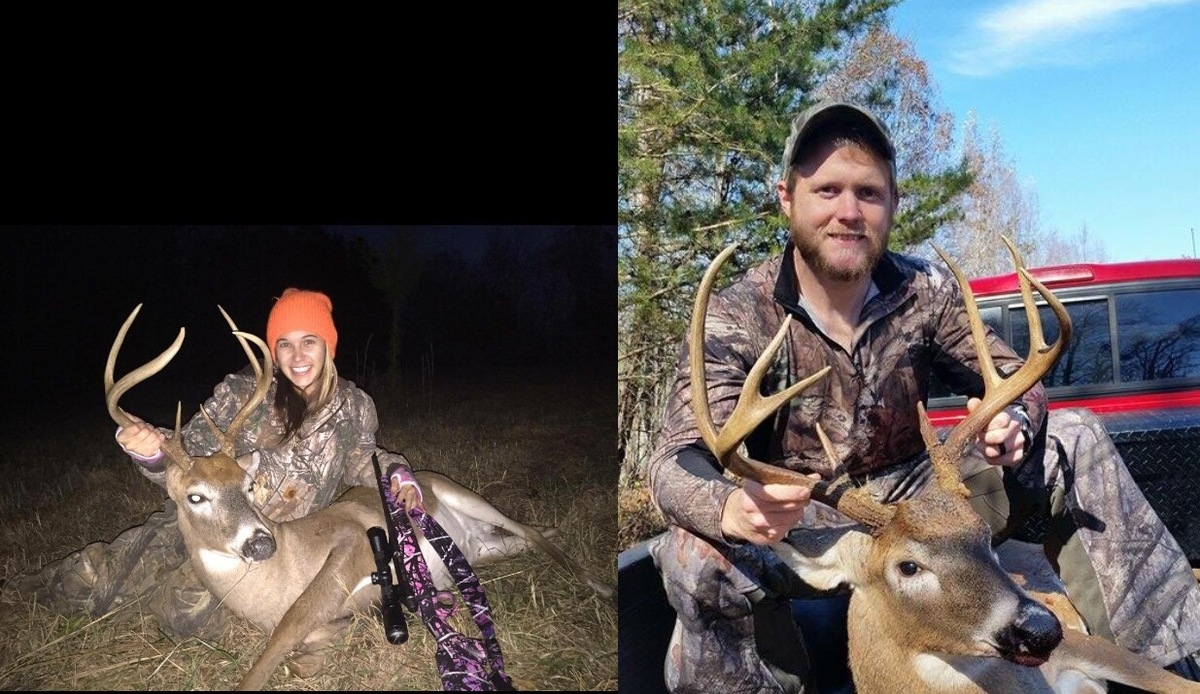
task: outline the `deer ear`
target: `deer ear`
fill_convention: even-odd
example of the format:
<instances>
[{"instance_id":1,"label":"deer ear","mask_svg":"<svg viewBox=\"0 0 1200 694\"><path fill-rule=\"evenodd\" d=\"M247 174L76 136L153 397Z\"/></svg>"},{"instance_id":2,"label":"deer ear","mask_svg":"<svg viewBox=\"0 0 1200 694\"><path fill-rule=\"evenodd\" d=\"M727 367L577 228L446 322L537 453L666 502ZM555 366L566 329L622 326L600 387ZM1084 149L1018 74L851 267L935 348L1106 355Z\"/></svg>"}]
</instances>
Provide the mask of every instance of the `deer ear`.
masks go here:
<instances>
[{"instance_id":1,"label":"deer ear","mask_svg":"<svg viewBox=\"0 0 1200 694\"><path fill-rule=\"evenodd\" d=\"M248 476L255 477L260 462L261 456L259 451L256 450L237 458L238 465L245 471Z\"/></svg>"},{"instance_id":2,"label":"deer ear","mask_svg":"<svg viewBox=\"0 0 1200 694\"><path fill-rule=\"evenodd\" d=\"M780 558L808 584L820 590L831 590L843 585L856 586L863 582L863 566L871 548L871 536L857 526L845 526L840 528L822 528L818 529L798 528L790 532L786 540L772 544L772 548Z\"/></svg>"}]
</instances>

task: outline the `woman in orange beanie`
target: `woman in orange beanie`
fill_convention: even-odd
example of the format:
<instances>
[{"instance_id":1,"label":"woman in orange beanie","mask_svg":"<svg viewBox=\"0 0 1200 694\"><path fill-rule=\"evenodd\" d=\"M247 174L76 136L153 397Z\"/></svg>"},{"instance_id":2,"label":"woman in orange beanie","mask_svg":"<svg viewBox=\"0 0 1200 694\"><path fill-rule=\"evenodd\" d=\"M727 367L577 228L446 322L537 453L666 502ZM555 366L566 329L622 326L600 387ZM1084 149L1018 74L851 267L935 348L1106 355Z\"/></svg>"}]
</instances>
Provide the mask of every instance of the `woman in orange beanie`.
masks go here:
<instances>
[{"instance_id":1,"label":"woman in orange beanie","mask_svg":"<svg viewBox=\"0 0 1200 694\"><path fill-rule=\"evenodd\" d=\"M393 492L409 507L421 504L421 493L404 456L377 447L375 439L379 421L373 399L353 383L339 377L334 362L338 340L330 298L322 292L289 288L275 301L266 326L267 343L274 352L275 374L271 389L238 434L235 447L239 454L254 450L259 457L254 488L256 506L273 521L285 521L305 516L332 503L340 484L376 486L372 454L389 473ZM40 602L61 613L84 611L98 617L120 602L141 596L164 630L179 638L195 635L216 636L223 627L226 614L218 600L200 582L186 557L174 502L168 499L163 511L153 513L145 523L125 531L111 543L96 542L35 573L12 580L22 595L36 594ZM163 443L173 431L156 428L131 415L134 425L117 430L116 440L147 478L166 488ZM224 378L202 408L223 431L256 388L256 374L250 366ZM179 431L186 449L194 455L209 455L221 449L216 436L199 412Z\"/></svg>"}]
</instances>

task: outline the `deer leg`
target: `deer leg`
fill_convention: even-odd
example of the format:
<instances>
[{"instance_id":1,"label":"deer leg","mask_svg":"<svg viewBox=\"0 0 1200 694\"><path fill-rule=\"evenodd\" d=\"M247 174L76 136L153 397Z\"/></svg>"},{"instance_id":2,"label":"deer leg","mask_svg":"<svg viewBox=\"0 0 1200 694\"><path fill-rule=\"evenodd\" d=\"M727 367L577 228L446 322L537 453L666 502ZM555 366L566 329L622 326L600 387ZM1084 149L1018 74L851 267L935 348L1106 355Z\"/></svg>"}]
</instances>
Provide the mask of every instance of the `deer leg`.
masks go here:
<instances>
[{"instance_id":1,"label":"deer leg","mask_svg":"<svg viewBox=\"0 0 1200 694\"><path fill-rule=\"evenodd\" d=\"M533 543L524 538L504 532L499 527L488 524L481 524L477 529L477 533L472 534L473 541L470 550L470 561L474 564L483 565L496 560L514 557L532 547Z\"/></svg>"},{"instance_id":2,"label":"deer leg","mask_svg":"<svg viewBox=\"0 0 1200 694\"><path fill-rule=\"evenodd\" d=\"M422 488L432 490L436 502L428 502L427 509L455 540L465 555L470 551L462 542L464 534L482 528L499 527L538 547L560 565L568 570L603 597L610 598L615 597L615 588L592 576L536 529L506 516L480 495L445 476L427 471L419 471L416 476ZM469 563L476 560L468 556ZM468 540L467 545L475 544Z\"/></svg>"},{"instance_id":3,"label":"deer leg","mask_svg":"<svg viewBox=\"0 0 1200 694\"><path fill-rule=\"evenodd\" d=\"M351 622L351 617L347 615L328 624L317 628L298 646L291 660L290 666L299 677L306 679L316 674L322 667L329 653L329 645Z\"/></svg>"},{"instance_id":4,"label":"deer leg","mask_svg":"<svg viewBox=\"0 0 1200 694\"><path fill-rule=\"evenodd\" d=\"M236 688L240 690L261 690L285 656L312 637L315 646L322 635L318 630L324 630L344 616L348 597L355 585L343 585L346 577L355 575L356 543L366 545L349 527L346 532L335 533L341 536L329 539L333 549L310 584L286 612L272 633L263 652ZM327 634L326 643L333 634Z\"/></svg>"}]
</instances>

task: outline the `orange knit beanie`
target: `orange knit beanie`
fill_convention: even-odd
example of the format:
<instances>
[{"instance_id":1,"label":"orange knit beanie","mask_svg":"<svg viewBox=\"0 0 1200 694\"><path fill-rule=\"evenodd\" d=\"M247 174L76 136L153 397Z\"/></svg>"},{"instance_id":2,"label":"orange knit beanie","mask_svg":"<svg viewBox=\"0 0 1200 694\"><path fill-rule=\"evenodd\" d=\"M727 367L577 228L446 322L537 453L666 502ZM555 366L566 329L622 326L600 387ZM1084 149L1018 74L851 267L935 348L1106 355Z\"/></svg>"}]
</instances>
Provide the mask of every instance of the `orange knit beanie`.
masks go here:
<instances>
[{"instance_id":1,"label":"orange knit beanie","mask_svg":"<svg viewBox=\"0 0 1200 694\"><path fill-rule=\"evenodd\" d=\"M267 343L274 353L277 341L282 334L296 330L308 331L322 338L327 343L330 359L335 356L338 336L332 317L332 303L329 297L321 292L287 288L277 300L269 315L267 326Z\"/></svg>"}]
</instances>

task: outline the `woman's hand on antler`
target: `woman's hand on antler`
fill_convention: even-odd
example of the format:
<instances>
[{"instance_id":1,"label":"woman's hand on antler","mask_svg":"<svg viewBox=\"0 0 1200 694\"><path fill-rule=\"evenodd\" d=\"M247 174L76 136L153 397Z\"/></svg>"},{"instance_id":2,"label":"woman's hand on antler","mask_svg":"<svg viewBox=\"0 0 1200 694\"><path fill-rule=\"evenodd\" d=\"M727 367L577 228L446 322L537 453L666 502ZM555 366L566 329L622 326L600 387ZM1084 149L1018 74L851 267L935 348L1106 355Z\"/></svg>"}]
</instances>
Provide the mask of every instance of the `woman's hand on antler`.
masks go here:
<instances>
[{"instance_id":1,"label":"woman's hand on antler","mask_svg":"<svg viewBox=\"0 0 1200 694\"><path fill-rule=\"evenodd\" d=\"M1017 420L1011 417L1007 410L1002 410L994 416L983 431L977 437L977 445L988 463L1005 467L1015 465L1023 459L1025 452L1025 438L1022 434L1020 424ZM972 397L968 399L967 408L970 413L980 405L981 399Z\"/></svg>"},{"instance_id":2,"label":"woman's hand on antler","mask_svg":"<svg viewBox=\"0 0 1200 694\"><path fill-rule=\"evenodd\" d=\"M727 499L723 510L721 522L722 531L727 538L739 539L762 545L781 540L801 519L810 500L813 489L804 486L787 484L763 484L751 479L745 479L742 486L734 490ZM821 479L814 473L807 476L813 479Z\"/></svg>"},{"instance_id":3,"label":"woman's hand on antler","mask_svg":"<svg viewBox=\"0 0 1200 694\"><path fill-rule=\"evenodd\" d=\"M128 452L134 453L144 458L152 458L158 454L166 437L163 433L153 426L146 423L136 416L126 413L133 424L120 428L116 436L117 442Z\"/></svg>"}]
</instances>

